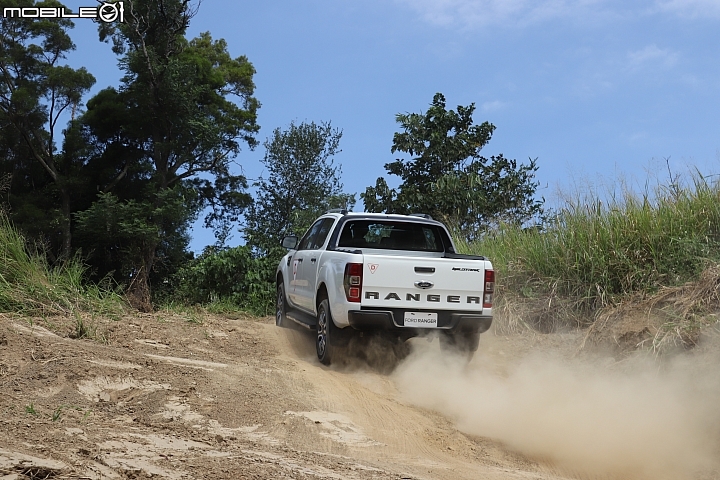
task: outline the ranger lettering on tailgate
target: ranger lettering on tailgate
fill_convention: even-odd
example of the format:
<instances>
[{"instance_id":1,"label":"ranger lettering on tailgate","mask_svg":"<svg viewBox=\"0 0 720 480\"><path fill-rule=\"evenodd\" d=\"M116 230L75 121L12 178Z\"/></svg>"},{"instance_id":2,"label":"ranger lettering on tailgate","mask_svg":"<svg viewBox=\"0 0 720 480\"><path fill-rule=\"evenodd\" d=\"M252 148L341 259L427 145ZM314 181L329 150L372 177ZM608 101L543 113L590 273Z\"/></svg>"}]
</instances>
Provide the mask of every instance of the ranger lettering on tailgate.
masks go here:
<instances>
[{"instance_id":1,"label":"ranger lettering on tailgate","mask_svg":"<svg viewBox=\"0 0 720 480\"><path fill-rule=\"evenodd\" d=\"M364 299L371 299L380 300L380 292L366 291ZM465 303L473 303L480 304L481 298L480 296L465 296ZM461 303L461 296L449 295L445 297L447 303ZM401 298L396 292L389 292L382 300L401 300ZM421 301L421 294L414 294L408 293L406 296L406 301ZM441 295L429 294L426 297L426 301L431 302L441 302Z\"/></svg>"}]
</instances>

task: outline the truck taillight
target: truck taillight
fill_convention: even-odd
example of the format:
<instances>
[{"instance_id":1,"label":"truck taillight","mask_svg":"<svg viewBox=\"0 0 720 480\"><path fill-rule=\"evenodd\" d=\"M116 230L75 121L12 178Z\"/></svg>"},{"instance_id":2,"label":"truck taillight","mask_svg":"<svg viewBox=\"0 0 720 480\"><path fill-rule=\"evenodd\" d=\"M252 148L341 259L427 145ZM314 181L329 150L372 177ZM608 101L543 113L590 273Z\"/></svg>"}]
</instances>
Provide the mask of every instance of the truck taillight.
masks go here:
<instances>
[{"instance_id":1,"label":"truck taillight","mask_svg":"<svg viewBox=\"0 0 720 480\"><path fill-rule=\"evenodd\" d=\"M344 280L344 286L346 297L349 302L360 303L361 301L362 287L363 263L347 263L345 267Z\"/></svg>"},{"instance_id":2,"label":"truck taillight","mask_svg":"<svg viewBox=\"0 0 720 480\"><path fill-rule=\"evenodd\" d=\"M494 285L494 270L488 270L485 270L485 280L483 303L483 308L492 308L493 301Z\"/></svg>"}]
</instances>

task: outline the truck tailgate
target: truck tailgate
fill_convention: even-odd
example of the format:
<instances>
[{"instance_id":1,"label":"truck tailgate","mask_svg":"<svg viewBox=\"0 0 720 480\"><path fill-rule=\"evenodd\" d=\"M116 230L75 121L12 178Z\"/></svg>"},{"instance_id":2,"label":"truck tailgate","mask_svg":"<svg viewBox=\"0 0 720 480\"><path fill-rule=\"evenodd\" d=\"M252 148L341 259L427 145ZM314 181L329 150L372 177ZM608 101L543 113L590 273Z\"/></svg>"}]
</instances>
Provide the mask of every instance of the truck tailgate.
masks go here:
<instances>
[{"instance_id":1,"label":"truck tailgate","mask_svg":"<svg viewBox=\"0 0 720 480\"><path fill-rule=\"evenodd\" d=\"M365 307L408 308L439 310L451 310L473 312L483 312L483 295L486 260L476 260L417 256L387 255L373 255L364 253L363 280L361 305Z\"/></svg>"}]
</instances>

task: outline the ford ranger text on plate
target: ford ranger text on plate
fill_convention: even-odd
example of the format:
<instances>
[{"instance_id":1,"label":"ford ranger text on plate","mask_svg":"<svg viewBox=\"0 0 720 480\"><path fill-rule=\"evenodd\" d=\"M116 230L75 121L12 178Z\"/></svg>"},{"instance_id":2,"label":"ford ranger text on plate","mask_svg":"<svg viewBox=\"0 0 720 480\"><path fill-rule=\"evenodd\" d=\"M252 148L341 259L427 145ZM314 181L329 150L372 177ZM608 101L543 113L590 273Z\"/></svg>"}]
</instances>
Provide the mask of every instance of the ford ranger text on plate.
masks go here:
<instances>
[{"instance_id":1,"label":"ford ranger text on plate","mask_svg":"<svg viewBox=\"0 0 720 480\"><path fill-rule=\"evenodd\" d=\"M439 333L442 348L459 352L469 359L478 348L479 334L489 329L492 319L494 273L490 261L480 256L457 254L450 236L445 226L426 215L400 215L361 213L343 211L329 211L318 219L299 241L295 236L284 237L282 245L290 250L281 260L277 270L277 295L276 324L285 327L291 321L317 331L316 348L319 360L327 365L342 351L349 338L361 331L379 331L402 343L409 338L434 332Z\"/></svg>"}]
</instances>

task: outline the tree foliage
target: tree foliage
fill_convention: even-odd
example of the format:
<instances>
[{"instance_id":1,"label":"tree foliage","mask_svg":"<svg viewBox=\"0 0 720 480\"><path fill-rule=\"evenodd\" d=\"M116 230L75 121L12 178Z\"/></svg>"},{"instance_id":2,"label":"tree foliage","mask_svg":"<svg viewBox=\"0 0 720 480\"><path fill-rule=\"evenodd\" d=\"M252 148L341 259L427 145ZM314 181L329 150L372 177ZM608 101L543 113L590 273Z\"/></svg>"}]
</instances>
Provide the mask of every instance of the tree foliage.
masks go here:
<instances>
[{"instance_id":1,"label":"tree foliage","mask_svg":"<svg viewBox=\"0 0 720 480\"><path fill-rule=\"evenodd\" d=\"M82 179L83 163L59 148L57 140L58 124L64 113L74 115L81 104L81 98L96 81L84 67L74 69L62 63L68 53L76 48L67 32L73 25L69 19L2 17L0 21L0 125L2 132L0 139L0 170L12 176L10 196L11 218L25 232L36 238L47 239L51 255L68 259L71 253L71 213L77 202L80 190L87 184ZM1 0L0 10L11 7L63 7L58 1Z\"/></svg>"},{"instance_id":2,"label":"tree foliage","mask_svg":"<svg viewBox=\"0 0 720 480\"><path fill-rule=\"evenodd\" d=\"M409 155L410 159L398 159L384 166L388 173L400 177L401 183L397 189L390 188L384 178L378 178L374 187L368 187L362 195L366 211L394 213L427 213L446 222L470 240L498 222L524 223L541 213L542 203L534 198L538 183L533 181L537 168L536 159L524 165L500 155L488 158L481 156L480 151L490 140L496 126L486 122L475 126L472 116L476 106L458 106L457 111L447 110L444 95L436 93L430 107L424 114L397 114L396 119L403 131L394 134L392 152L402 152Z\"/></svg>"},{"instance_id":3,"label":"tree foliage","mask_svg":"<svg viewBox=\"0 0 720 480\"><path fill-rule=\"evenodd\" d=\"M196 9L186 0L125 0L125 23L100 24L101 40L112 40L114 50L120 57L120 66L124 73L120 87L105 89L88 102L88 109L80 120L81 137L94 148L86 162L105 172L106 178L98 181L103 193L113 192L120 201L135 202L135 220L127 226L137 229L137 244L129 249L138 252L126 257L139 304L149 308L149 278L155 268L156 254L164 237L174 236L181 241L184 230L203 208L211 207L205 225L214 227L221 242L226 238L232 225L250 202L245 177L232 173L231 166L243 143L253 148L256 143L258 101L254 98L253 65L243 56L231 58L225 40L213 40L208 32L188 41L184 35ZM180 210L163 208L163 203L168 196L187 199L184 220L174 218ZM95 208L110 208L111 204L101 202ZM83 225L89 228L95 223L86 220ZM157 232L148 237L144 232ZM90 217L102 214L97 210Z\"/></svg>"},{"instance_id":4,"label":"tree foliage","mask_svg":"<svg viewBox=\"0 0 720 480\"><path fill-rule=\"evenodd\" d=\"M148 211L149 206L146 201L133 199L122 201L112 193L103 193L98 195L98 200L88 209L75 214L77 224L75 237L77 243L83 246L86 259L96 280L110 274L116 279L137 279L137 266L142 264L149 245L156 245L154 265L150 278L158 280L157 284L161 283L192 256L186 252L189 239L187 221L193 200L180 195L178 189L167 189L158 194L161 200L153 211ZM162 220L164 223L151 223L147 221L149 215ZM186 195L193 195L191 191L186 191Z\"/></svg>"},{"instance_id":5,"label":"tree foliage","mask_svg":"<svg viewBox=\"0 0 720 480\"><path fill-rule=\"evenodd\" d=\"M335 165L333 157L340 152L339 145L342 134L340 130L332 128L330 122L317 124L304 122L298 125L293 123L285 130L275 129L271 137L264 142L266 152L262 162L267 169L267 178L260 178L254 185L257 189L254 201L246 215L246 225L243 232L248 244L263 255L277 248L283 236L292 234L301 235L319 215L332 208L353 208L355 201L354 195L343 193L340 180L341 168Z\"/></svg>"}]
</instances>

